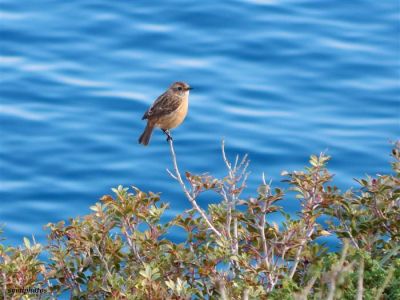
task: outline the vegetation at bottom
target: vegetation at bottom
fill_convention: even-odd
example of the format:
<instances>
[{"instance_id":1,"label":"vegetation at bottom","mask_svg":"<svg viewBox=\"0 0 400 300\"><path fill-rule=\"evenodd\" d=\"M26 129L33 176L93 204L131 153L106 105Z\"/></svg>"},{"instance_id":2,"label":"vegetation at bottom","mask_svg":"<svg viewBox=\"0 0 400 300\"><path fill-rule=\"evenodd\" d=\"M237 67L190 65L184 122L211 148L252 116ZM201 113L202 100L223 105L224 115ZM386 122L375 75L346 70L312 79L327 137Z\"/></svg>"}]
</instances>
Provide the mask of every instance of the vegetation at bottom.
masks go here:
<instances>
[{"instance_id":1,"label":"vegetation at bottom","mask_svg":"<svg viewBox=\"0 0 400 300\"><path fill-rule=\"evenodd\" d=\"M194 207L164 223L161 219L170 205L161 200L159 194L120 186L91 207L92 213L83 217L47 224L48 242L44 246L24 237L23 245L16 247L6 246L4 239L0 245L0 299L57 299L61 297L73 299L331 299L400 299L400 142L394 144L391 174L379 175L358 180L359 188L343 192L331 184L333 175L326 169L330 157L324 154L311 156L309 165L303 171L281 172L288 189L274 188L264 177L253 197L245 198L240 195L246 187L249 163L246 156L229 161L222 146L222 156L227 168L227 175L220 179L207 174L193 174L186 172L182 180L177 166L172 141L170 143L175 172L168 173L181 184L183 197ZM299 201L302 209L295 215L290 215L281 208L282 201ZM184 242L177 243L167 237L176 226L184 230ZM215 200L204 210L197 203L198 197L205 192ZM20 289L43 288L45 293L28 294ZM323 240L336 239L336 249L328 249ZM276 223L272 221L280 218L284 221Z\"/></svg>"}]
</instances>

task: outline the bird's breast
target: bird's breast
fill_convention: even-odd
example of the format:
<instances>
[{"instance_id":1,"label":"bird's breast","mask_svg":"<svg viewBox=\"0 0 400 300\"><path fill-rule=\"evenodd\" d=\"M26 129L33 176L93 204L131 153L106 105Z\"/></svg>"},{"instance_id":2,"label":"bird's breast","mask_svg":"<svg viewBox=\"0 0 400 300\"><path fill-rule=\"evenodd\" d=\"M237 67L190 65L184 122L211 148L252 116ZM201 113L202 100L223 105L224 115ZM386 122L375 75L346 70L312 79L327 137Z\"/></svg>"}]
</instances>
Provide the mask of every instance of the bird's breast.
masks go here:
<instances>
[{"instance_id":1,"label":"bird's breast","mask_svg":"<svg viewBox=\"0 0 400 300\"><path fill-rule=\"evenodd\" d=\"M187 114L188 110L188 97L185 97L180 105L176 110L171 113L160 118L157 122L156 126L161 128L164 129L171 129L176 127L180 125L184 120Z\"/></svg>"}]
</instances>

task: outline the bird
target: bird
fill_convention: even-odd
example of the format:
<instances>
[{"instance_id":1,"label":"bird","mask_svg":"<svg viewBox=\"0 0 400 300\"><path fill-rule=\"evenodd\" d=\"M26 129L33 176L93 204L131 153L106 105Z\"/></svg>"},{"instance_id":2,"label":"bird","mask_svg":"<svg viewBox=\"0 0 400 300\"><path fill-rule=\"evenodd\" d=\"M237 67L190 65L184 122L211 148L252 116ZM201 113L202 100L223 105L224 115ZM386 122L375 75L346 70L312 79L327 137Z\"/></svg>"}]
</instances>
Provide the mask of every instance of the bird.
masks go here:
<instances>
[{"instance_id":1,"label":"bird","mask_svg":"<svg viewBox=\"0 0 400 300\"><path fill-rule=\"evenodd\" d=\"M178 81L173 83L164 93L157 98L149 109L143 114L142 120L147 119L147 124L143 132L139 138L139 144L148 145L154 128L160 128L167 136L167 141L173 140L170 131L170 130L180 125L184 120L188 111L188 104L189 92L192 88L187 83Z\"/></svg>"}]
</instances>

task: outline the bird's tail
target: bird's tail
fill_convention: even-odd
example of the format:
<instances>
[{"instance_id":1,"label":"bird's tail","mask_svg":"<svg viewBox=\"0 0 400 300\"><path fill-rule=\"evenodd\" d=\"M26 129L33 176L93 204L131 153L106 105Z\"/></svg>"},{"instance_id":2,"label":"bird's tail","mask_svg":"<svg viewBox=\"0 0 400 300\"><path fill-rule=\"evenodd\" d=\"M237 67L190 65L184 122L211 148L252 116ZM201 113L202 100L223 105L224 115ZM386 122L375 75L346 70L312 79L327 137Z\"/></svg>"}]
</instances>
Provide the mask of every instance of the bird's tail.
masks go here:
<instances>
[{"instance_id":1,"label":"bird's tail","mask_svg":"<svg viewBox=\"0 0 400 300\"><path fill-rule=\"evenodd\" d=\"M154 126L148 122L144 131L140 137L139 138L139 143L145 145L145 146L148 145L151 137Z\"/></svg>"}]
</instances>

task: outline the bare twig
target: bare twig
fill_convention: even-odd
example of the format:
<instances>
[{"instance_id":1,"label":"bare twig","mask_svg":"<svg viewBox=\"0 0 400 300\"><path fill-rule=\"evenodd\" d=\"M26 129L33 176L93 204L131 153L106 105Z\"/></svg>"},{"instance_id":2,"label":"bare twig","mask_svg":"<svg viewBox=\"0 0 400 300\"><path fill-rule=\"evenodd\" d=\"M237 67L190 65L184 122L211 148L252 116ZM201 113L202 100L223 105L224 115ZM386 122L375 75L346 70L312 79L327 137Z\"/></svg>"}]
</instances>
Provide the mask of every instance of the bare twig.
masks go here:
<instances>
[{"instance_id":1,"label":"bare twig","mask_svg":"<svg viewBox=\"0 0 400 300\"><path fill-rule=\"evenodd\" d=\"M222 153L223 159L229 171L229 173L231 173L231 165L226 156L225 149L225 143L223 139L222 142ZM238 156L237 156L235 164L235 168L236 167L238 159ZM230 175L232 174L228 174Z\"/></svg>"},{"instance_id":2,"label":"bare twig","mask_svg":"<svg viewBox=\"0 0 400 300\"><path fill-rule=\"evenodd\" d=\"M269 281L267 289L269 292L273 290L277 282L276 277L275 270L277 266L277 259L274 264L274 255L270 253L267 242L265 232L266 219L267 203L265 200L262 204L262 209L261 222L259 226L260 235L261 235L263 249L264 255L264 262L266 266L267 272L267 276ZM268 185L266 181L264 171L262 174L262 182L264 186L270 187L272 180ZM269 188L268 188L265 196L267 197L269 194ZM283 256L284 256L285 251L284 249Z\"/></svg>"},{"instance_id":3,"label":"bare twig","mask_svg":"<svg viewBox=\"0 0 400 300\"><path fill-rule=\"evenodd\" d=\"M226 189L224 186L221 188L223 197L228 206L227 219L227 226L226 230L229 232L228 236L231 242L231 247L234 254L238 254L239 249L238 228L238 223L237 218L234 214L232 217L232 211L234 211L236 206L237 201L242 191L245 186L249 173L247 173L249 162L247 158L247 154L243 156L243 157L239 164L239 157L237 154L233 167L226 155L225 148L225 143L223 139L222 141L221 149L223 159L228 171L229 182ZM233 218L233 240L230 236L231 228L232 220ZM238 185L241 180L241 183L238 187Z\"/></svg>"},{"instance_id":4,"label":"bare twig","mask_svg":"<svg viewBox=\"0 0 400 300\"><path fill-rule=\"evenodd\" d=\"M201 216L207 224L209 228L210 229L219 237L223 236L222 235L214 226L203 210L199 207L196 201L196 200L190 193L182 179L177 163L177 161L172 138L168 140L168 141L172 158L175 173L172 177L178 181L181 186L182 189L187 198L192 205Z\"/></svg>"},{"instance_id":5,"label":"bare twig","mask_svg":"<svg viewBox=\"0 0 400 300\"><path fill-rule=\"evenodd\" d=\"M173 179L178 180L176 176L167 168L166 170L167 172Z\"/></svg>"}]
</instances>

